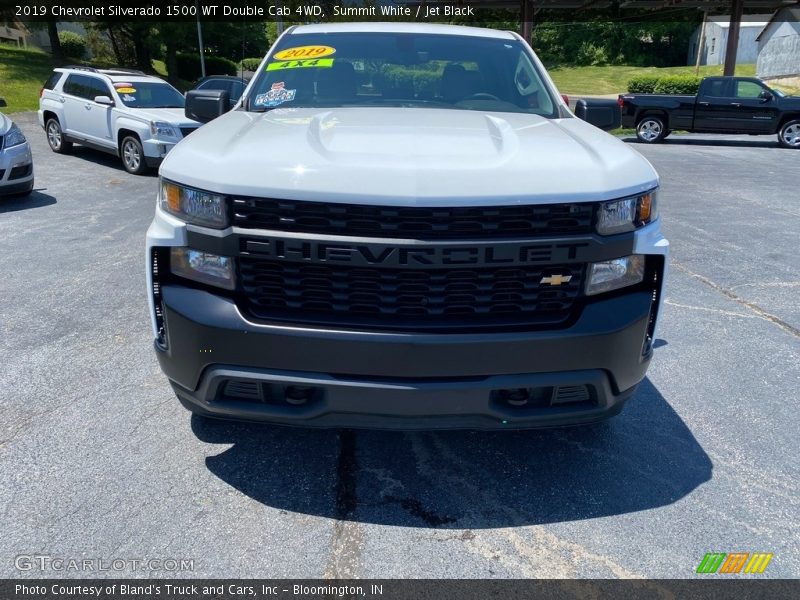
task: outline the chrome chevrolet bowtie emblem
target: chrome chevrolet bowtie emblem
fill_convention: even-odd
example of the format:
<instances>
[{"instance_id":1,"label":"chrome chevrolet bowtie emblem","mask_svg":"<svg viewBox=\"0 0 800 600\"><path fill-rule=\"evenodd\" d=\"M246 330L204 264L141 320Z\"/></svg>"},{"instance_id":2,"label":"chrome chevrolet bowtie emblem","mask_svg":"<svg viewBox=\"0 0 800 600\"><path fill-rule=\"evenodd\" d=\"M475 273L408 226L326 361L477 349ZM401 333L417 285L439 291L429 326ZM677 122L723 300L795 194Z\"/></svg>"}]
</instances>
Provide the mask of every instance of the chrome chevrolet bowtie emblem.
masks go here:
<instances>
[{"instance_id":1,"label":"chrome chevrolet bowtie emblem","mask_svg":"<svg viewBox=\"0 0 800 600\"><path fill-rule=\"evenodd\" d=\"M572 277L570 274L565 276L558 274L550 276L544 277L540 280L540 284L548 284L552 286L557 286L570 281Z\"/></svg>"}]
</instances>

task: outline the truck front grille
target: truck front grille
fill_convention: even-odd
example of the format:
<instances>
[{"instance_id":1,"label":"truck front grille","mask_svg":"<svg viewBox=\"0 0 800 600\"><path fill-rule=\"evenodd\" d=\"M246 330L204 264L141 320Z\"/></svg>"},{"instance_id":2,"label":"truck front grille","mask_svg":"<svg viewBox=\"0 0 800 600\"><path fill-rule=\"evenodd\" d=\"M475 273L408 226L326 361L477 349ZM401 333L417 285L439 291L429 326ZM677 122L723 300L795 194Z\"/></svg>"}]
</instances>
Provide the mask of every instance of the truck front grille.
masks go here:
<instances>
[{"instance_id":1,"label":"truck front grille","mask_svg":"<svg viewBox=\"0 0 800 600\"><path fill-rule=\"evenodd\" d=\"M257 319L263 319L389 329L464 329L507 326L552 327L562 324L570 318L575 303L581 294L584 276L584 264L575 264L465 268L436 268L412 270L390 268L294 263L242 255L239 259L240 284L248 312ZM555 275L570 280L555 287L541 281Z\"/></svg>"},{"instance_id":2,"label":"truck front grille","mask_svg":"<svg viewBox=\"0 0 800 600\"><path fill-rule=\"evenodd\" d=\"M233 224L241 228L340 235L426 239L532 237L584 234L592 232L593 208L591 204L569 203L538 205L518 205L487 207L406 207L376 206L254 198L234 198L232 204Z\"/></svg>"}]
</instances>

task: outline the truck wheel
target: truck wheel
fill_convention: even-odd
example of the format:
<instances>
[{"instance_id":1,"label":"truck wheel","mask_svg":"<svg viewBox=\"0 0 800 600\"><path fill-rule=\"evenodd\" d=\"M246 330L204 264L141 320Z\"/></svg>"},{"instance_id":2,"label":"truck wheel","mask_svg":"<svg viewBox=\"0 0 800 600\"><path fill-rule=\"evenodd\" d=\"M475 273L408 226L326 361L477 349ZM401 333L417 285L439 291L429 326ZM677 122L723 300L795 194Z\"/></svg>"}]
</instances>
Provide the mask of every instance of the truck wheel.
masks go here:
<instances>
[{"instance_id":1,"label":"truck wheel","mask_svg":"<svg viewBox=\"0 0 800 600\"><path fill-rule=\"evenodd\" d=\"M778 134L778 140L780 145L786 148L800 149L800 120L795 119L786 122L781 128Z\"/></svg>"},{"instance_id":2,"label":"truck wheel","mask_svg":"<svg viewBox=\"0 0 800 600\"><path fill-rule=\"evenodd\" d=\"M140 175L144 174L148 169L145 160L142 146L138 138L131 136L126 136L122 141L120 145L120 154L124 168L131 174Z\"/></svg>"},{"instance_id":3,"label":"truck wheel","mask_svg":"<svg viewBox=\"0 0 800 600\"><path fill-rule=\"evenodd\" d=\"M637 125L636 130L637 138L644 143L656 143L661 141L666 135L666 128L662 118L654 116L645 116Z\"/></svg>"},{"instance_id":4,"label":"truck wheel","mask_svg":"<svg viewBox=\"0 0 800 600\"><path fill-rule=\"evenodd\" d=\"M52 151L61 154L68 154L72 149L73 143L65 140L64 135L58 120L54 118L50 118L46 123L45 127L48 143Z\"/></svg>"}]
</instances>

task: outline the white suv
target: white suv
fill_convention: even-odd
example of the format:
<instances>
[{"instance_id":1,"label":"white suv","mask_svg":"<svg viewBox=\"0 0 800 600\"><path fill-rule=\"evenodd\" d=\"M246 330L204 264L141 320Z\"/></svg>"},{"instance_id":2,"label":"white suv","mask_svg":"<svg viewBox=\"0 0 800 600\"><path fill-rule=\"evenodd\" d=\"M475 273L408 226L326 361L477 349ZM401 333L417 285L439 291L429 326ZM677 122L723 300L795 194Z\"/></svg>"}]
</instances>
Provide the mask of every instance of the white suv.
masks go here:
<instances>
[{"instance_id":1,"label":"white suv","mask_svg":"<svg viewBox=\"0 0 800 600\"><path fill-rule=\"evenodd\" d=\"M184 116L184 97L179 91L161 79L136 71L122 69L100 70L88 67L66 67L55 69L45 84L40 95L39 122L46 132L49 145L54 152L67 154L76 143L120 156L126 171L135 174L144 174L148 169L157 167L174 145L201 125Z\"/></svg>"}]
</instances>

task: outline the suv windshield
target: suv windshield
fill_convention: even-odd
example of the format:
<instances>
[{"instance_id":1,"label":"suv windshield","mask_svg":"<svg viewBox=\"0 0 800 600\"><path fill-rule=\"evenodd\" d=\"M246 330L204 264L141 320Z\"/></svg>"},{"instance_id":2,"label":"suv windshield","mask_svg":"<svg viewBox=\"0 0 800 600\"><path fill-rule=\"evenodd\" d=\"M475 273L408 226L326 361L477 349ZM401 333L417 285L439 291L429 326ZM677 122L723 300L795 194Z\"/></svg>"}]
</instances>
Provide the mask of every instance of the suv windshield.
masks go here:
<instances>
[{"instance_id":1,"label":"suv windshield","mask_svg":"<svg viewBox=\"0 0 800 600\"><path fill-rule=\"evenodd\" d=\"M185 97L169 84L162 82L114 82L114 87L124 105L129 108L184 108Z\"/></svg>"},{"instance_id":2,"label":"suv windshield","mask_svg":"<svg viewBox=\"0 0 800 600\"><path fill-rule=\"evenodd\" d=\"M262 111L277 107L331 107L376 106L433 107L469 110L530 113L550 117L556 117L556 105L523 44L516 40L433 34L379 33L316 33L288 35L276 46L264 71L258 74L255 84L248 94L247 108L252 111Z\"/></svg>"}]
</instances>

